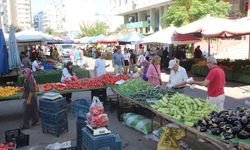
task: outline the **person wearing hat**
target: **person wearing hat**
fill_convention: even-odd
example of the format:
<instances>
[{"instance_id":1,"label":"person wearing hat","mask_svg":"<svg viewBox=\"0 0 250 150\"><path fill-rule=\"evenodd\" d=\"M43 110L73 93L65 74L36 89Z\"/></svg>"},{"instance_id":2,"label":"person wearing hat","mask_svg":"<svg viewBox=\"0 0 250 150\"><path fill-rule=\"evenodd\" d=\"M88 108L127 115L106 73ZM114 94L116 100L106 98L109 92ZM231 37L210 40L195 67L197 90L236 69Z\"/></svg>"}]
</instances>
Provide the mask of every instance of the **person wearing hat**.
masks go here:
<instances>
[{"instance_id":1,"label":"person wearing hat","mask_svg":"<svg viewBox=\"0 0 250 150\"><path fill-rule=\"evenodd\" d=\"M171 88L176 89L180 92L182 93L183 92L182 90L187 83L188 82L186 82L188 78L185 68L181 67L179 64L179 60L175 58L176 59L173 59L169 61L169 65L168 68L171 69L169 79L169 81L167 85L167 88Z\"/></svg>"},{"instance_id":2,"label":"person wearing hat","mask_svg":"<svg viewBox=\"0 0 250 150\"><path fill-rule=\"evenodd\" d=\"M196 85L206 86L207 88L208 93L207 100L209 103L216 104L219 108L223 109L225 97L224 93L225 79L225 74L223 70L218 66L217 65L217 61L213 56L209 56L207 59L207 65L210 70L204 81L191 81L187 83L190 84L198 84Z\"/></svg>"}]
</instances>

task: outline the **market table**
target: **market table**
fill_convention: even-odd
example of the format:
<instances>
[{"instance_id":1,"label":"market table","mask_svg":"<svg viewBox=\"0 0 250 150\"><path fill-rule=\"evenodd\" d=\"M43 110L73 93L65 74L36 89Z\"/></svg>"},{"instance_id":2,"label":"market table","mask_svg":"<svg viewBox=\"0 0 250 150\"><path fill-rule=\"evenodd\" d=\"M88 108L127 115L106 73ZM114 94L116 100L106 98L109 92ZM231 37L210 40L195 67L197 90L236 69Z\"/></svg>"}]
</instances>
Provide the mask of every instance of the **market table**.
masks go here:
<instances>
[{"instance_id":1,"label":"market table","mask_svg":"<svg viewBox=\"0 0 250 150\"><path fill-rule=\"evenodd\" d=\"M64 94L76 92L90 91L97 90L102 90L107 88L105 87L100 87L96 88L86 88L73 90L69 90L59 91L55 89L50 90L53 92L56 92L62 94ZM23 93L18 93L16 94L11 96L5 97L0 97L0 102L2 101L6 101L20 99L20 98L22 94ZM47 93L45 91L43 92L36 92L36 95L39 96L45 94L43 93Z\"/></svg>"},{"instance_id":2,"label":"market table","mask_svg":"<svg viewBox=\"0 0 250 150\"><path fill-rule=\"evenodd\" d=\"M115 93L121 97L122 97L121 100L126 100L134 104L149 110L150 111L155 114L155 116L177 124L178 125L183 129L198 136L198 137L203 139L215 145L220 149L223 149L222 146L225 147L230 148L234 147L240 149L250 149L250 141L249 139L243 140L238 138L234 138L229 140L223 140L220 136L216 136L211 134L207 132L201 132L194 128L186 125L182 122L177 120L172 117L161 113L155 110L151 107L145 102L138 101L132 100L134 99L128 96L131 94L118 88L120 87L116 85L114 86L110 86L114 93Z\"/></svg>"}]
</instances>

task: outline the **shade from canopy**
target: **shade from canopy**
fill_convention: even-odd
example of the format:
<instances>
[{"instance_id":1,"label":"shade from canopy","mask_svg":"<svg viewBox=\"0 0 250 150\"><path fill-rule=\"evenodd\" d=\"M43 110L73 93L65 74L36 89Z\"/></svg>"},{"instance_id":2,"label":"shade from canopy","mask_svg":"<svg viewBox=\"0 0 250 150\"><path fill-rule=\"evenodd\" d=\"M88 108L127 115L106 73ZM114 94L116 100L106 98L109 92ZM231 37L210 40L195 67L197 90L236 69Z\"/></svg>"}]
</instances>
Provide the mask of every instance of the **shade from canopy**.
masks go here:
<instances>
[{"instance_id":1,"label":"shade from canopy","mask_svg":"<svg viewBox=\"0 0 250 150\"><path fill-rule=\"evenodd\" d=\"M8 47L9 45L8 50L8 55L9 69L13 69L18 68L21 66L21 63L19 51L17 45L15 34L15 31L12 25L11 25L9 29L9 34Z\"/></svg>"},{"instance_id":2,"label":"shade from canopy","mask_svg":"<svg viewBox=\"0 0 250 150\"><path fill-rule=\"evenodd\" d=\"M9 71L8 54L8 52L5 40L2 29L0 29L0 73L1 75L4 74L8 73Z\"/></svg>"}]
</instances>

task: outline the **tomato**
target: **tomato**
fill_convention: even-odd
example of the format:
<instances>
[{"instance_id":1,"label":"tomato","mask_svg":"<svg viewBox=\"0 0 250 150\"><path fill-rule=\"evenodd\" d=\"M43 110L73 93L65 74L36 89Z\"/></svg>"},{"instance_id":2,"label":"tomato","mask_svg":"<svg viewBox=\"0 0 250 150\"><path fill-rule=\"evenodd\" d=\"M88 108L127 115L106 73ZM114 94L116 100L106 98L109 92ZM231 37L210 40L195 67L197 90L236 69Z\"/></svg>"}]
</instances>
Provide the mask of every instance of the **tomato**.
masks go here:
<instances>
[{"instance_id":1,"label":"tomato","mask_svg":"<svg viewBox=\"0 0 250 150\"><path fill-rule=\"evenodd\" d=\"M13 142L9 142L8 145L8 147L14 147L14 143Z\"/></svg>"},{"instance_id":2,"label":"tomato","mask_svg":"<svg viewBox=\"0 0 250 150\"><path fill-rule=\"evenodd\" d=\"M0 146L0 148L4 148L5 146L5 145L1 143Z\"/></svg>"}]
</instances>

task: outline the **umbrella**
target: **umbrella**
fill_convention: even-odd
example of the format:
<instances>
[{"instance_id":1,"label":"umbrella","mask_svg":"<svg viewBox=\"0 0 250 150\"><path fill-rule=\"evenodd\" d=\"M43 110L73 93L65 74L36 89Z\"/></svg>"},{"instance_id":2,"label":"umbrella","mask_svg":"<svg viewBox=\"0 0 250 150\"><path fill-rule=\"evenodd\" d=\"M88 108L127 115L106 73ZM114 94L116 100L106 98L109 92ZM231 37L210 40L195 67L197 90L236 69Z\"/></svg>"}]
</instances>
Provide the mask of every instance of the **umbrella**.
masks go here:
<instances>
[{"instance_id":1,"label":"umbrella","mask_svg":"<svg viewBox=\"0 0 250 150\"><path fill-rule=\"evenodd\" d=\"M117 43L119 38L117 35L108 35L110 36L106 36L96 41L99 43L101 43L108 44Z\"/></svg>"},{"instance_id":2,"label":"umbrella","mask_svg":"<svg viewBox=\"0 0 250 150\"><path fill-rule=\"evenodd\" d=\"M91 36L88 42L92 44L97 43L97 41L103 38L104 37L106 37L102 34L100 34L100 35L92 37Z\"/></svg>"},{"instance_id":3,"label":"umbrella","mask_svg":"<svg viewBox=\"0 0 250 150\"><path fill-rule=\"evenodd\" d=\"M32 30L23 30L23 31L16 33L16 38L17 42L34 42L41 41L39 42L46 40L46 36L41 32L36 31Z\"/></svg>"},{"instance_id":4,"label":"umbrella","mask_svg":"<svg viewBox=\"0 0 250 150\"><path fill-rule=\"evenodd\" d=\"M141 34L136 32L132 32L132 33L127 34L123 36L118 40L121 42L127 42L136 43L140 41L144 38L144 35Z\"/></svg>"},{"instance_id":5,"label":"umbrella","mask_svg":"<svg viewBox=\"0 0 250 150\"><path fill-rule=\"evenodd\" d=\"M164 29L146 37L140 42L143 43L153 43L170 44L185 44L198 42L200 39L195 37L191 35L175 35L176 27L172 25Z\"/></svg>"},{"instance_id":6,"label":"umbrella","mask_svg":"<svg viewBox=\"0 0 250 150\"><path fill-rule=\"evenodd\" d=\"M0 74L4 74L8 73L9 69L8 58L8 52L6 44L3 33L2 29L0 29Z\"/></svg>"},{"instance_id":7,"label":"umbrella","mask_svg":"<svg viewBox=\"0 0 250 150\"><path fill-rule=\"evenodd\" d=\"M15 32L13 26L11 25L9 29L9 37L8 44L9 46L8 51L8 55L9 69L19 68L21 65L20 55L19 52L16 41Z\"/></svg>"}]
</instances>

